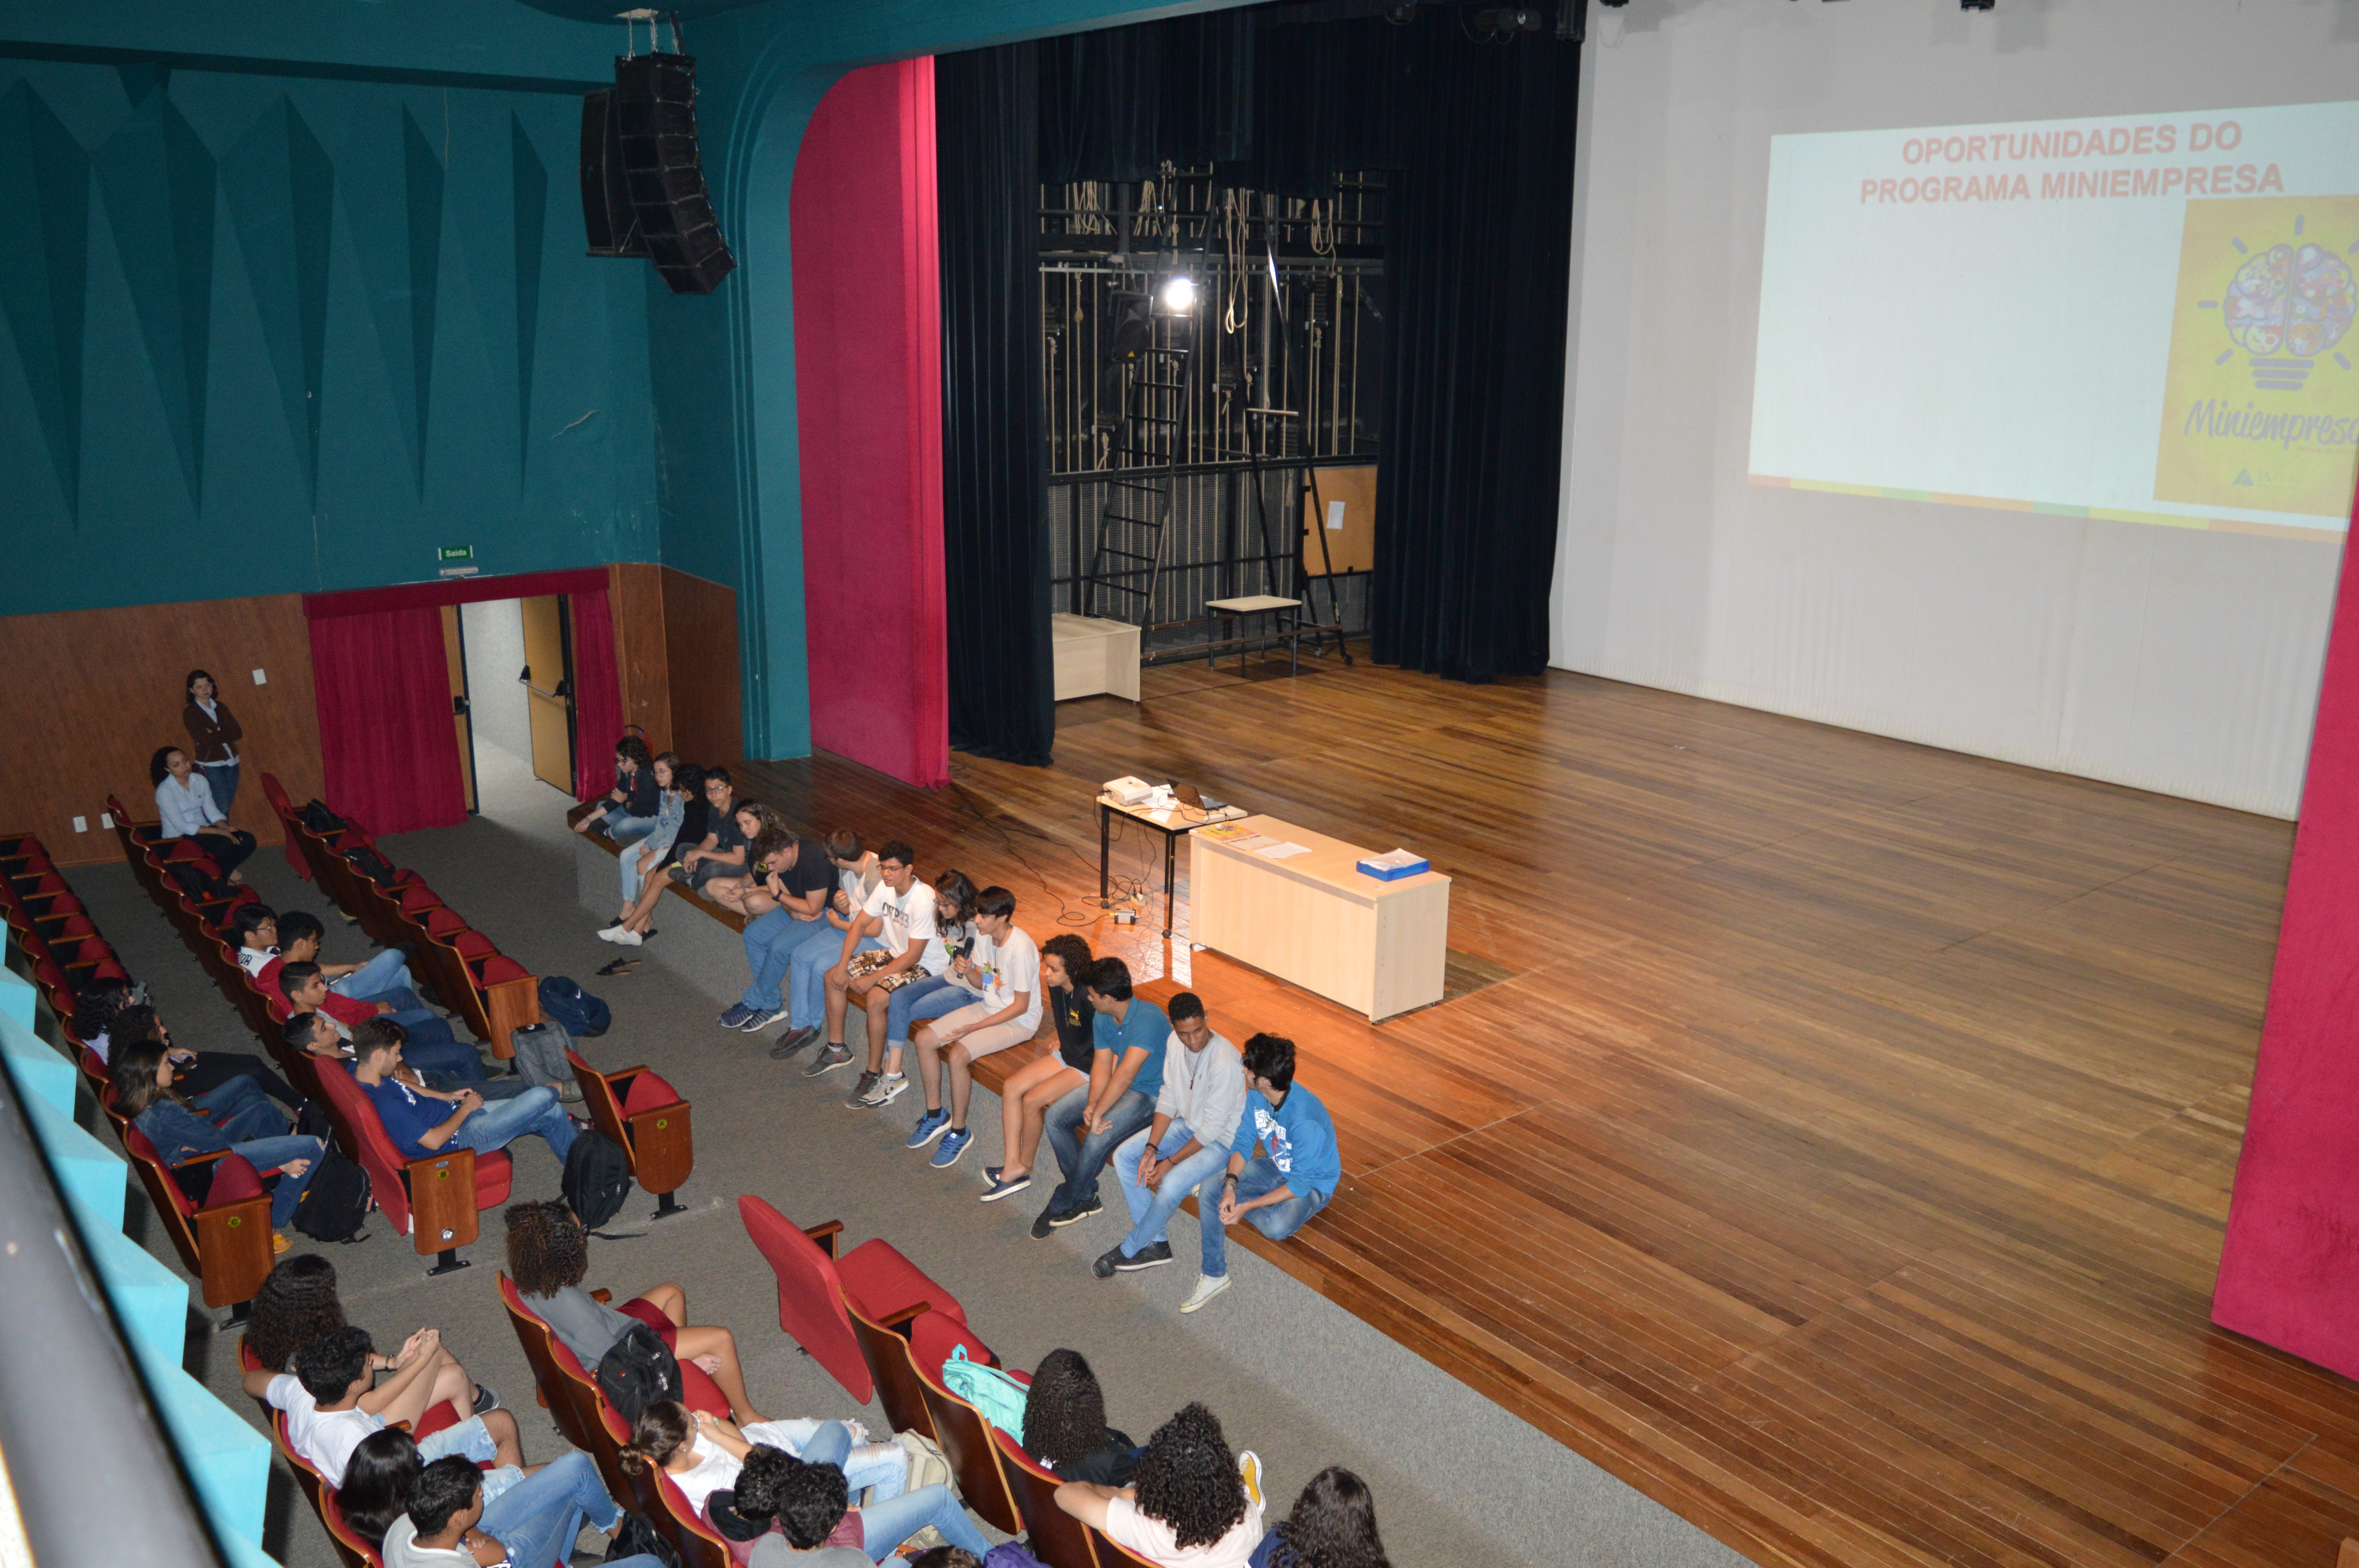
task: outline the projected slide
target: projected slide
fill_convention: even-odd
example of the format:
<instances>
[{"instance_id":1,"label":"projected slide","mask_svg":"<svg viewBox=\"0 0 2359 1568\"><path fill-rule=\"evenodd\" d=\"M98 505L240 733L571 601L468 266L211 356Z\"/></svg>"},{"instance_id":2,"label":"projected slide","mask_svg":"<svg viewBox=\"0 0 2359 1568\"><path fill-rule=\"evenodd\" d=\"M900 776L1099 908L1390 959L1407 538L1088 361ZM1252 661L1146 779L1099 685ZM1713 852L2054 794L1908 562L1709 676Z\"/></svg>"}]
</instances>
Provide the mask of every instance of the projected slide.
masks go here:
<instances>
[{"instance_id":1,"label":"projected slide","mask_svg":"<svg viewBox=\"0 0 2359 1568\"><path fill-rule=\"evenodd\" d=\"M1774 136L1748 467L1754 483L2080 516L2317 537L2346 530L2359 452L2359 103L2093 119Z\"/></svg>"}]
</instances>

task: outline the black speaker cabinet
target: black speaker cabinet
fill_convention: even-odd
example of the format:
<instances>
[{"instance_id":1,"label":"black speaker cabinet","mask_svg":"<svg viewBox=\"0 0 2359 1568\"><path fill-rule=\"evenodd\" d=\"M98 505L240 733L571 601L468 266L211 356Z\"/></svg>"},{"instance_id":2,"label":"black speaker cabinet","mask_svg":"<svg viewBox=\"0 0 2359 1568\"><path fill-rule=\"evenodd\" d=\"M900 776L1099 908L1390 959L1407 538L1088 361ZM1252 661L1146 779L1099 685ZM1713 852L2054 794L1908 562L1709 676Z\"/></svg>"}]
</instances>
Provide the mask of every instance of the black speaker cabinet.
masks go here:
<instances>
[{"instance_id":1,"label":"black speaker cabinet","mask_svg":"<svg viewBox=\"0 0 2359 1568\"><path fill-rule=\"evenodd\" d=\"M610 106L625 186L644 249L672 292L701 295L712 293L736 265L722 235L701 168L697 141L693 59L680 54L654 53L618 60Z\"/></svg>"},{"instance_id":2,"label":"black speaker cabinet","mask_svg":"<svg viewBox=\"0 0 2359 1568\"><path fill-rule=\"evenodd\" d=\"M588 254L603 257L644 257L648 254L624 177L618 126L611 90L585 95L581 126L580 178Z\"/></svg>"}]
</instances>

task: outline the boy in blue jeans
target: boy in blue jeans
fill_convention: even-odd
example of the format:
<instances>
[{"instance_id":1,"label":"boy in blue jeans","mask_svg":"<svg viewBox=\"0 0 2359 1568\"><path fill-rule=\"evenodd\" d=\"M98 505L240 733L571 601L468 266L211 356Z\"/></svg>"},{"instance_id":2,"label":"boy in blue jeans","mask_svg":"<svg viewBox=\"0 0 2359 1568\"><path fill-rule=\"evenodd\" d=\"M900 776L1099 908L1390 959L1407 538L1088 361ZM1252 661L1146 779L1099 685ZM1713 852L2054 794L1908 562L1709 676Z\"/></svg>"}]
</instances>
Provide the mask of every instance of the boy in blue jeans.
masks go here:
<instances>
[{"instance_id":1,"label":"boy in blue jeans","mask_svg":"<svg viewBox=\"0 0 2359 1568\"><path fill-rule=\"evenodd\" d=\"M403 1081L395 1075L403 1059L400 1042L373 1040L364 1045L356 1041L353 1074L371 1100L388 1139L406 1159L423 1158L448 1148L463 1148L488 1154L527 1133L542 1137L561 1165L582 1129L562 1108L553 1089L538 1085L511 1098L490 1105L472 1087L446 1093Z\"/></svg>"},{"instance_id":2,"label":"boy in blue jeans","mask_svg":"<svg viewBox=\"0 0 2359 1568\"><path fill-rule=\"evenodd\" d=\"M1201 1279L1180 1311L1193 1314L1229 1286L1225 1267L1225 1227L1244 1219L1271 1240L1286 1240L1328 1204L1340 1184L1342 1171L1332 1118L1311 1092L1294 1084L1295 1045L1288 1038L1263 1033L1248 1040L1242 1056L1248 1092L1225 1170L1205 1179L1198 1193L1202 1254Z\"/></svg>"}]
</instances>

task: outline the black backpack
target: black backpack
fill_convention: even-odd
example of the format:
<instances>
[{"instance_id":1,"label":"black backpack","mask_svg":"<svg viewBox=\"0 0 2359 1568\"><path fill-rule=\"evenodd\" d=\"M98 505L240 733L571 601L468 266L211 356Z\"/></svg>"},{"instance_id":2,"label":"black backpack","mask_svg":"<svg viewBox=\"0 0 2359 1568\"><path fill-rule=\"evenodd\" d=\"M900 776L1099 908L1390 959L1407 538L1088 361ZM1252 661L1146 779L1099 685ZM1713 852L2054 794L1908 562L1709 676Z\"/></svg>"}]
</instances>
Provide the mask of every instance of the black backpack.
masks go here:
<instances>
[{"instance_id":1,"label":"black backpack","mask_svg":"<svg viewBox=\"0 0 2359 1568\"><path fill-rule=\"evenodd\" d=\"M641 1513L626 1511L603 1562L618 1563L643 1555L656 1559L669 1568L684 1568L683 1559L676 1547L655 1530L649 1519Z\"/></svg>"},{"instance_id":2,"label":"black backpack","mask_svg":"<svg viewBox=\"0 0 2359 1568\"><path fill-rule=\"evenodd\" d=\"M560 1193L585 1229L593 1230L612 1219L623 1207L633 1186L626 1154L614 1141L592 1130L579 1133L567 1154Z\"/></svg>"},{"instance_id":3,"label":"black backpack","mask_svg":"<svg viewBox=\"0 0 2359 1568\"><path fill-rule=\"evenodd\" d=\"M633 1426L648 1404L661 1400L679 1400L684 1388L678 1362L653 1329L636 1322L602 1357L595 1373L602 1393L627 1426Z\"/></svg>"},{"instance_id":4,"label":"black backpack","mask_svg":"<svg viewBox=\"0 0 2359 1568\"><path fill-rule=\"evenodd\" d=\"M570 978L548 975L538 981L538 998L543 1016L560 1023L572 1038L592 1038L605 1033L611 1023L611 1010L603 1000L586 991Z\"/></svg>"},{"instance_id":5,"label":"black backpack","mask_svg":"<svg viewBox=\"0 0 2359 1568\"><path fill-rule=\"evenodd\" d=\"M359 875L381 886L390 883L397 874L395 867L373 847L364 846L346 854L344 858Z\"/></svg>"},{"instance_id":6,"label":"black backpack","mask_svg":"<svg viewBox=\"0 0 2359 1568\"><path fill-rule=\"evenodd\" d=\"M372 1200L372 1185L367 1173L332 1145L323 1152L298 1206L293 1222L295 1228L309 1238L326 1242L352 1242L366 1239L361 1234Z\"/></svg>"},{"instance_id":7,"label":"black backpack","mask_svg":"<svg viewBox=\"0 0 2359 1568\"><path fill-rule=\"evenodd\" d=\"M298 821L305 827L318 834L328 835L342 829L347 826L344 820L316 798L310 801L297 813Z\"/></svg>"}]
</instances>

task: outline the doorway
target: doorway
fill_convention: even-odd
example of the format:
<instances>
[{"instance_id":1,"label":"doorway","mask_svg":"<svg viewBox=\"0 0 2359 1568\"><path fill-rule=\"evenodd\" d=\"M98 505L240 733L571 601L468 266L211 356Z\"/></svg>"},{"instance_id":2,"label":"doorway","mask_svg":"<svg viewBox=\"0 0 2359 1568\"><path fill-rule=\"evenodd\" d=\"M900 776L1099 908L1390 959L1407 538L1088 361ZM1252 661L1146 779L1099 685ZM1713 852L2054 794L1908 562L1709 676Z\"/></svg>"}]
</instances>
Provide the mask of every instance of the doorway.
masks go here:
<instances>
[{"instance_id":1,"label":"doorway","mask_svg":"<svg viewBox=\"0 0 2359 1568\"><path fill-rule=\"evenodd\" d=\"M568 595L543 595L445 606L444 616L454 715L471 810L484 809L485 795L498 783L534 779L572 796L576 782L574 682Z\"/></svg>"}]
</instances>

